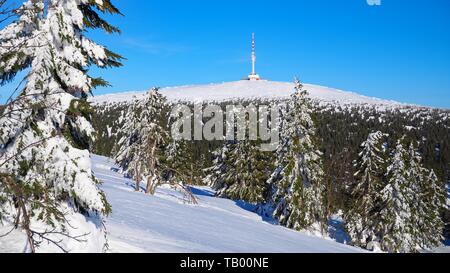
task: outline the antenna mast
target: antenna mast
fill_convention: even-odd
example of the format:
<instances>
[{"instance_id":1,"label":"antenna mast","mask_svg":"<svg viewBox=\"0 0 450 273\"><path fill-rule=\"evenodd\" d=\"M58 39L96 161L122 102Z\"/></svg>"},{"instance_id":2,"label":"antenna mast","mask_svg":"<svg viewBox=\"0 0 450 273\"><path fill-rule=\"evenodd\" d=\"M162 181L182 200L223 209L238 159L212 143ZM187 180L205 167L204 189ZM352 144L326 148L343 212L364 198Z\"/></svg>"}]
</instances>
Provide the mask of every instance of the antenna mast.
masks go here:
<instances>
[{"instance_id":1,"label":"antenna mast","mask_svg":"<svg viewBox=\"0 0 450 273\"><path fill-rule=\"evenodd\" d=\"M248 79L252 81L260 80L260 78L258 74L256 74L255 67L256 60L255 45L255 36L253 32L252 34L252 53L251 57L252 63L252 70L251 75L248 76Z\"/></svg>"},{"instance_id":2,"label":"antenna mast","mask_svg":"<svg viewBox=\"0 0 450 273\"><path fill-rule=\"evenodd\" d=\"M255 75L255 64L256 60L255 47L255 37L253 32L252 34L252 75Z\"/></svg>"}]
</instances>

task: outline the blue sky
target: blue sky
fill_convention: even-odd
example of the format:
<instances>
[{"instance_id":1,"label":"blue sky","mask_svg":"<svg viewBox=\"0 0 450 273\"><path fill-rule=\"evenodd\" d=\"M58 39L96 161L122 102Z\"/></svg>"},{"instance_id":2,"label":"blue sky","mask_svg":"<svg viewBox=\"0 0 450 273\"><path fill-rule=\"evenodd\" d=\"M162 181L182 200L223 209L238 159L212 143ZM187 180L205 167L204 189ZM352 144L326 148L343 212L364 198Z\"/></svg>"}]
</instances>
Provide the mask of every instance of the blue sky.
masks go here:
<instances>
[{"instance_id":1,"label":"blue sky","mask_svg":"<svg viewBox=\"0 0 450 273\"><path fill-rule=\"evenodd\" d=\"M263 0L253 1L231 0L224 1L202 0L157 1L151 0L115 0L116 4L126 16L111 18L111 22L120 27L123 32L120 36L92 33L91 37L126 57L123 68L108 70L92 70L94 75L101 75L114 86L95 90L96 95L133 90L142 90L155 86L170 86L239 80L250 72L250 45L251 33L255 31L257 51L257 72L266 79L278 81L290 81L295 76L299 76L304 82L317 84L356 92L361 94L411 103L450 108L450 0L382 0L381 6L369 6L365 0L309 0L275 1ZM5 85L0 91L4 95L4 91L13 87Z\"/></svg>"}]
</instances>

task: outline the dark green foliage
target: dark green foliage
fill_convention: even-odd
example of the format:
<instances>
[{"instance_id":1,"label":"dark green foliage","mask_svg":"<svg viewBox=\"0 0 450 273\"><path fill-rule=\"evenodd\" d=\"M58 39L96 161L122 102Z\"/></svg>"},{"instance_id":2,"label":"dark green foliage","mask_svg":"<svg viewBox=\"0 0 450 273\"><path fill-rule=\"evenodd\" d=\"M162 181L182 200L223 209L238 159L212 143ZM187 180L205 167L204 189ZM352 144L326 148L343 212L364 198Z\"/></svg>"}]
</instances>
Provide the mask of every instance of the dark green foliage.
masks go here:
<instances>
[{"instance_id":1,"label":"dark green foliage","mask_svg":"<svg viewBox=\"0 0 450 273\"><path fill-rule=\"evenodd\" d=\"M100 5L98 1L92 0L85 4L80 4L80 8L83 13L84 17L84 25L89 28L96 29L101 29L109 33L120 33L120 30L118 28L111 25L105 20L99 16L98 12L94 10L96 9L103 13L116 14L122 15L118 9L112 4L110 0L102 0Z\"/></svg>"},{"instance_id":2,"label":"dark green foliage","mask_svg":"<svg viewBox=\"0 0 450 273\"><path fill-rule=\"evenodd\" d=\"M334 165L332 169L328 167L327 173L334 182L330 191L334 192L345 187L344 183L352 182L350 177L356 172L349 163L358 157L360 143L365 141L369 133L375 131L381 131L389 135L388 148L395 148L395 141L406 135L411 140L419 143L418 149L421 153L424 165L428 169L434 169L440 181L449 181L450 143L450 121L443 118L450 115L450 111L442 110L433 110L426 108L408 108L404 111L394 110L378 111L374 108L366 107L352 107L348 109L337 106L332 108L328 107L320 107L316 111L318 136L321 144L326 166ZM346 203L347 198L343 196L332 203L330 209L336 211L349 208L350 204ZM345 160L340 163L333 163L336 159L336 155L342 158L348 158L352 160ZM343 168L343 164L348 166Z\"/></svg>"},{"instance_id":3,"label":"dark green foliage","mask_svg":"<svg viewBox=\"0 0 450 273\"><path fill-rule=\"evenodd\" d=\"M92 118L93 110L90 104L84 99L78 99L72 100L66 115L66 119L64 128L62 133L66 139L70 142L72 146L78 149L91 149L92 143L91 135L85 131L80 129L76 121L79 117L83 117L87 122L91 122Z\"/></svg>"},{"instance_id":4,"label":"dark green foliage","mask_svg":"<svg viewBox=\"0 0 450 273\"><path fill-rule=\"evenodd\" d=\"M181 140L177 141L172 140L169 144L164 147L166 151L165 156L161 164L165 166L164 176L170 184L191 185L202 185L204 175L202 166L204 166L204 159L202 156L196 163L192 158L194 152L195 146L192 141Z\"/></svg>"},{"instance_id":5,"label":"dark green foliage","mask_svg":"<svg viewBox=\"0 0 450 273\"><path fill-rule=\"evenodd\" d=\"M303 89L303 85L296 79L296 92L291 96L286 110L282 111L281 142L278 148L277 155L277 168L271 178L271 183L276 190L272 198L275 210L273 214L282 225L298 230L307 229L317 231L325 231L327 219L325 198L325 182L323 168L322 154L319 150L319 144L316 134L315 123L311 114L313 109L307 91Z\"/></svg>"},{"instance_id":6,"label":"dark green foliage","mask_svg":"<svg viewBox=\"0 0 450 273\"><path fill-rule=\"evenodd\" d=\"M19 161L19 172L18 172L20 176L26 176L26 174L27 174L30 167L27 161L23 160L24 161Z\"/></svg>"},{"instance_id":7,"label":"dark green foliage","mask_svg":"<svg viewBox=\"0 0 450 273\"><path fill-rule=\"evenodd\" d=\"M370 134L365 142L361 145L359 157L355 162L356 173L354 174L355 184L349 184L349 191L352 202L350 210L346 214L346 224L347 230L352 239L354 244L367 249L368 245L377 240L377 227L379 215L378 214L382 205L380 193L383 189L385 185L385 180L387 152L383 147L386 140L387 136L378 131Z\"/></svg>"},{"instance_id":8,"label":"dark green foliage","mask_svg":"<svg viewBox=\"0 0 450 273\"><path fill-rule=\"evenodd\" d=\"M22 52L15 52L13 51L6 54L3 54L0 58L0 62L5 62L10 60L14 58L16 58L16 62L14 66L8 71L6 73L0 66L0 86L12 81L14 79L18 72L22 71L25 68L27 68L31 66L31 59L26 57Z\"/></svg>"},{"instance_id":9,"label":"dark green foliage","mask_svg":"<svg viewBox=\"0 0 450 273\"><path fill-rule=\"evenodd\" d=\"M75 117L80 116L84 117L86 120L91 121L92 117L92 115L94 112L90 104L85 100L72 100L69 108L67 114L68 115Z\"/></svg>"},{"instance_id":10,"label":"dark green foliage","mask_svg":"<svg viewBox=\"0 0 450 273\"><path fill-rule=\"evenodd\" d=\"M274 168L273 164L274 158L273 153L261 152L258 141L250 141L240 141L230 145L226 153L225 164L227 167L223 175L224 181L224 185L218 194L222 197L225 197L236 200L242 200L254 204L259 204L264 203L267 199L267 194L268 186L266 183Z\"/></svg>"}]
</instances>

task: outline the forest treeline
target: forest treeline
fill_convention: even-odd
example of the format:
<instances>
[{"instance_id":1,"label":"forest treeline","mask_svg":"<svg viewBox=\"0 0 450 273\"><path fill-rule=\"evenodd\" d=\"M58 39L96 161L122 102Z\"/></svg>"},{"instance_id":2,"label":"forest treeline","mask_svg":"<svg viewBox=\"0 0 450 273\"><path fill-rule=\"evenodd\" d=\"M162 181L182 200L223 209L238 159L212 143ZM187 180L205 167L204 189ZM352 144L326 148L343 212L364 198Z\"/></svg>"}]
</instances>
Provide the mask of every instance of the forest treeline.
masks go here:
<instances>
[{"instance_id":1,"label":"forest treeline","mask_svg":"<svg viewBox=\"0 0 450 273\"><path fill-rule=\"evenodd\" d=\"M311 109L310 116L314 129L314 144L320 153L321 179L324 188L319 191L324 197L323 212L313 212L328 216L340 212L350 213L355 204L356 197L352 187L358 183L358 160L362 154L361 146L368 141L369 137L376 132L383 133L382 149L387 151L384 159L387 163L398 151L400 142L404 141L402 148L414 150L412 157L419 156L420 168L424 170L431 170L442 190L450 179L449 156L450 111L446 110L409 106L401 106L394 108L366 105L338 105L316 101L309 101ZM273 206L267 212L267 197L277 196L269 182L273 177L273 173L280 161L279 151L259 153L253 147L258 143L232 143L221 141L193 141L183 143L182 159L183 170L189 174L189 183L200 184L207 183L216 188L219 196L234 199L240 199L260 205L258 213L276 213ZM118 153L114 149L120 141L127 137L123 129L129 121L131 103L112 103L94 106L93 124L97 131L97 138L93 146L96 153L107 156L113 157ZM247 100L236 100L218 103L224 110L226 105L266 105L285 104L286 100ZM214 176L225 163L222 156L232 161L234 176L227 175L221 182ZM169 127L168 117L173 105L166 103L158 115L157 123L164 127ZM249 165L234 166L242 154L255 158L251 173L245 173ZM445 235L449 237L449 211L442 210L438 212L446 224ZM252 183L235 183L241 180L242 176L247 176ZM283 224L295 228L303 223L288 223L287 219ZM390 171L386 165L381 176L388 176ZM429 177L430 173L423 172L418 176ZM253 181L265 181L259 184ZM403 251L399 249L391 251Z\"/></svg>"}]
</instances>

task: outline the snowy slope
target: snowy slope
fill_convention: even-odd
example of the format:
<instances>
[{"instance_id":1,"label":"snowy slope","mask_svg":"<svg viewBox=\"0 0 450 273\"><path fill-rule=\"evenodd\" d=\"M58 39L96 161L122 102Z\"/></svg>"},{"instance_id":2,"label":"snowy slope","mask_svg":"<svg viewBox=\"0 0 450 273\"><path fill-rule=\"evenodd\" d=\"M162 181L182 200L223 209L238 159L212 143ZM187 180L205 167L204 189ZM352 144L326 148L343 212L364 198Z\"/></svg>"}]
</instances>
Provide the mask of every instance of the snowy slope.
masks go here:
<instances>
[{"instance_id":1,"label":"snowy slope","mask_svg":"<svg viewBox=\"0 0 450 273\"><path fill-rule=\"evenodd\" d=\"M113 208L113 212L107 221L110 248L110 252L194 252L198 253L221 252L276 252L357 252L362 251L333 241L307 235L265 222L258 215L246 210L244 206L229 200L214 198L208 188L198 188L194 193L199 197L199 205L185 204L182 193L166 188L160 188L155 196L149 196L133 191L133 182L124 178L119 174L113 171L114 166L108 158L93 155L93 168L97 177L105 183L102 185Z\"/></svg>"},{"instance_id":2,"label":"snowy slope","mask_svg":"<svg viewBox=\"0 0 450 273\"><path fill-rule=\"evenodd\" d=\"M260 98L264 99L275 98L285 98L292 94L294 87L294 83L263 81L239 81L216 84L174 87L170 87L161 89L161 93L167 97L170 101L224 101L234 99L243 99ZM392 106L406 105L397 102L368 97L349 92L310 84L305 84L305 88L309 91L312 98L321 101L329 103L336 103L344 105L351 104L360 104ZM91 101L95 104L99 104L123 102L131 101L134 96L140 97L146 92L128 92L123 93L104 95L91 98Z\"/></svg>"}]
</instances>

